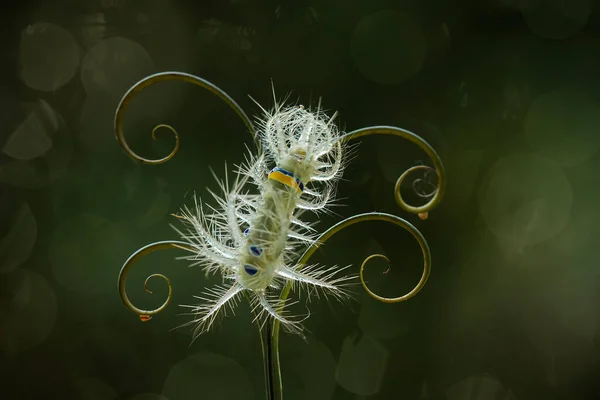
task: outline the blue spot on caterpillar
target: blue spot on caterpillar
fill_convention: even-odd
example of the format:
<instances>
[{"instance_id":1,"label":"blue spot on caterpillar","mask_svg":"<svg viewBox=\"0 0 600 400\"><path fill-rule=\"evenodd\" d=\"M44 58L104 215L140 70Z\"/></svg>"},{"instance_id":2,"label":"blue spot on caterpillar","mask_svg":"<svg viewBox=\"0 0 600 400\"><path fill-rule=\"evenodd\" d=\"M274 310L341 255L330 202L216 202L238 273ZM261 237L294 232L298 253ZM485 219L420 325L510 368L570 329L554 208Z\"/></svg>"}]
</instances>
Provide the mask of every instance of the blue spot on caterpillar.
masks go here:
<instances>
[{"instance_id":1,"label":"blue spot on caterpillar","mask_svg":"<svg viewBox=\"0 0 600 400\"><path fill-rule=\"evenodd\" d=\"M258 271L258 269L254 266L250 264L245 264L244 267L245 272L250 275L255 275Z\"/></svg>"},{"instance_id":2,"label":"blue spot on caterpillar","mask_svg":"<svg viewBox=\"0 0 600 400\"><path fill-rule=\"evenodd\" d=\"M251 245L249 248L251 253L255 256L257 257L261 255L262 254L262 250L261 248L257 246Z\"/></svg>"},{"instance_id":3,"label":"blue spot on caterpillar","mask_svg":"<svg viewBox=\"0 0 600 400\"><path fill-rule=\"evenodd\" d=\"M194 338L212 328L217 313L225 306L233 308L240 293L247 294L255 312L258 308L256 321L261 324L273 318L291 333L303 334L301 321L286 313L281 304L288 297L286 292L279 298L273 295L280 283L288 285L293 282L330 293L339 298L345 298L349 295L347 285L354 275L336 274L346 269L306 264L312 252L332 235L357 222L378 220L392 223L412 233L422 249L424 258L423 275L415 288L404 296L393 298L384 298L373 293L366 286L362 274L365 263L375 257L388 259L380 254L369 256L361 266L359 276L363 286L372 298L389 303L404 301L413 296L424 286L429 274L431 253L421 233L406 221L393 215L374 212L356 215L345 219L318 236L310 226L297 218L305 209L317 212L328 209L334 199L336 185L346 164L345 145L348 141L374 134L387 134L406 139L421 148L432 159L435 168L419 165L409 169L397 180L396 201L404 211L418 214L421 219L427 218L429 211L440 202L445 186L445 175L441 161L431 146L412 132L392 126L373 126L346 133L341 132L333 122L337 113L330 117L322 111L320 100L316 110L299 106L287 106L277 101L273 92L274 106L270 112L259 106L265 114L258 119L257 129L233 99L215 85L201 78L189 74L171 71L152 75L143 79L130 88L119 103L114 121L117 141L130 157L145 164L161 164L173 158L179 148L179 135L171 126L162 124L152 130L153 138L157 129L167 128L176 138L175 148L166 156L157 160L143 158L129 148L123 134L123 114L134 95L149 85L166 80L175 80L191 82L218 95L240 116L255 140L259 154L250 154L238 168L235 184L230 188L226 170L224 180L218 180L223 195L213 195L220 207L207 215L195 197L195 209L183 207L181 216L176 215L188 229L179 240L156 242L139 249L124 263L119 276L119 290L125 305L145 320L164 309L171 298L171 283L164 275L154 274L149 277L161 277L170 285L167 301L154 310L148 311L132 306L125 291L125 279L130 267L137 257L159 249L176 248L188 250L191 254L185 257L196 265L200 264L206 272L219 272L231 282L206 290L202 303L189 307L193 310ZM438 177L437 188L425 197L433 197L424 205L415 207L405 203L399 190L402 180L416 169L436 170ZM249 225L261 236L250 242L261 243L248 254L249 242ZM260 264L244 263L248 256L255 257L260 253ZM252 183L258 190L251 193L246 191L246 183ZM303 253L298 252L300 245L306 248ZM305 184L310 185L311 190L305 190Z\"/></svg>"}]
</instances>

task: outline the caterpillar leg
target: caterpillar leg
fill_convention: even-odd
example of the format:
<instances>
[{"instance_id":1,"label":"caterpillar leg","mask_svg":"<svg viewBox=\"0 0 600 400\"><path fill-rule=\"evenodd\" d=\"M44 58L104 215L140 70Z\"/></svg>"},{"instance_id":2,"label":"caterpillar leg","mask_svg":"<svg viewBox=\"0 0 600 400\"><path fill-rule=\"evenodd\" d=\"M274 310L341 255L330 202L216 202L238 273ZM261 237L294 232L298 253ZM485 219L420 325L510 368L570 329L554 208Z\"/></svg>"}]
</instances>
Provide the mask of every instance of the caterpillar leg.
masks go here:
<instances>
[{"instance_id":1,"label":"caterpillar leg","mask_svg":"<svg viewBox=\"0 0 600 400\"><path fill-rule=\"evenodd\" d=\"M236 283L232 285L222 285L206 289L201 296L193 296L202 302L197 305L183 305L183 307L190 309L195 318L179 326L175 329L191 325L194 325L194 329L192 343L203 333L210 330L221 311L233 310L237 304L238 299L240 294L244 289Z\"/></svg>"},{"instance_id":2,"label":"caterpillar leg","mask_svg":"<svg viewBox=\"0 0 600 400\"><path fill-rule=\"evenodd\" d=\"M331 295L341 300L347 299L351 295L347 289L356 276L354 275L342 275L341 273L348 269L349 266L341 268L337 266L323 266L316 264L312 265L297 265L293 267L285 267L278 270L277 274L281 277L291 281L291 287L293 291L297 287L304 289L310 294L314 293L319 297L321 293L326 297Z\"/></svg>"}]
</instances>

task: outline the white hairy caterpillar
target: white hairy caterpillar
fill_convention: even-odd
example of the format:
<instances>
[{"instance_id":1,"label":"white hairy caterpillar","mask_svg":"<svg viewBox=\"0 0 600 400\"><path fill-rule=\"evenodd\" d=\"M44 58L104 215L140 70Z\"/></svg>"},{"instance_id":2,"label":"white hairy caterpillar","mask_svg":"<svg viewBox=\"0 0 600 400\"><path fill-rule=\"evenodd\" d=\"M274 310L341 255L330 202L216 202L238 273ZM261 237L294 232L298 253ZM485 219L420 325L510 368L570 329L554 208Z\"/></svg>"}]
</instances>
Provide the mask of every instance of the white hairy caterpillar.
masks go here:
<instances>
[{"instance_id":1,"label":"white hairy caterpillar","mask_svg":"<svg viewBox=\"0 0 600 400\"><path fill-rule=\"evenodd\" d=\"M256 158L252 153L238 169L236 182L230 188L227 181L219 182L223 196L212 193L219 206L209 214L197 202L194 210L185 209L180 217L188 231L181 234L182 239L193 247L192 255L186 258L210 272L219 272L227 283L198 298L203 302L196 306L188 306L196 316L190 323L195 325L196 334L209 330L221 308L235 305L237 298L244 290L248 292L252 306L258 314L277 318L289 331L300 332L299 323L281 315L277 299L268 289L281 289L288 280L301 286L308 285L339 297L346 295L344 285L352 276L338 277L338 268L294 264L303 245L315 243L314 230L298 218L298 211L306 210L321 211L333 200L332 194L343 167L343 150L336 127L319 108L315 112L300 106L285 106L276 104L272 112L265 111L258 132L266 153ZM244 188L249 180L258 188L259 194L249 194ZM315 181L323 184L320 192L312 185Z\"/></svg>"},{"instance_id":2,"label":"white hairy caterpillar","mask_svg":"<svg viewBox=\"0 0 600 400\"><path fill-rule=\"evenodd\" d=\"M304 210L325 211L334 199L334 192L347 160L345 143L351 139L372 134L385 134L403 137L420 146L432 158L438 177L438 187L427 204L416 208L406 204L400 194L400 184L414 170L432 168L421 165L410 168L396 182L396 199L402 208L425 219L428 212L441 201L445 183L443 167L435 151L417 135L399 128L382 126L366 128L342 135L333 123L336 114L329 118L318 105L316 111L299 106L288 106L276 103L271 113L261 107L264 114L256 129L238 105L219 88L200 78L180 72L167 72L150 76L137 83L123 97L115 118L117 139L125 151L133 158L143 163L154 164L165 162L174 156L179 146L179 136L170 126L158 125L172 130L177 145L166 158L150 161L134 153L125 142L122 130L123 113L134 94L154 83L165 80L181 80L193 83L211 91L225 101L242 119L253 134L259 150L258 156L250 152L245 162L236 169L237 176L230 188L226 170L225 181L219 181L223 196L211 193L218 204L207 211L200 200L193 209L184 208L178 218L184 223L185 231L179 231L182 241L169 241L153 243L135 252L123 266L119 279L119 289L124 303L144 321L165 308L171 297L171 284L163 274L150 275L164 278L169 283L169 296L162 306L154 310L140 310L130 302L125 290L125 281L129 268L138 257L158 249L173 247L188 250L191 254L185 258L202 267L208 273L220 273L224 284L205 290L198 305L187 306L196 317L185 325L194 325L194 338L210 329L221 311L233 308L243 293L247 294L260 327L269 319L275 320L275 332L280 324L290 332L302 333L301 322L284 314L289 287L297 287L332 295L342 299L348 297L347 286L355 276L341 274L346 268L313 266L306 262L316 247L345 226L368 220L381 220L392 223L410 231L420 244L424 258L423 274L417 286L406 295L396 298L383 298L370 291L362 278L362 270L367 261L376 255L366 258L360 269L361 283L371 296L385 302L403 301L413 296L424 286L429 274L430 264L429 248L419 231L401 218L381 213L367 213L348 218L318 237L313 228L298 217ZM258 193L251 193L246 189L249 182L256 186Z\"/></svg>"}]
</instances>

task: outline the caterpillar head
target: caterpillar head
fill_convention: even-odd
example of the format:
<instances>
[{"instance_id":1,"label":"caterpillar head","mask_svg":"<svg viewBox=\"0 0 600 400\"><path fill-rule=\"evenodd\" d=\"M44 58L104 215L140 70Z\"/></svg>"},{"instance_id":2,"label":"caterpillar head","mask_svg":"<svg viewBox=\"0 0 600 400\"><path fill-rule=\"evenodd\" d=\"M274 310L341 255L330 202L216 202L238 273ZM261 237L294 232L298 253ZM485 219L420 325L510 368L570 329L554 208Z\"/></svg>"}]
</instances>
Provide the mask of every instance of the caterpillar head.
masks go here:
<instances>
[{"instance_id":1,"label":"caterpillar head","mask_svg":"<svg viewBox=\"0 0 600 400\"><path fill-rule=\"evenodd\" d=\"M319 108L315 111L308 110L302 106L292 106L284 108L277 107L273 114L268 115L263 124L262 137L266 150L276 164L292 172L304 182L315 180L327 180L336 175L340 166L342 155L342 149L339 132L333 122L335 115L330 118Z\"/></svg>"}]
</instances>

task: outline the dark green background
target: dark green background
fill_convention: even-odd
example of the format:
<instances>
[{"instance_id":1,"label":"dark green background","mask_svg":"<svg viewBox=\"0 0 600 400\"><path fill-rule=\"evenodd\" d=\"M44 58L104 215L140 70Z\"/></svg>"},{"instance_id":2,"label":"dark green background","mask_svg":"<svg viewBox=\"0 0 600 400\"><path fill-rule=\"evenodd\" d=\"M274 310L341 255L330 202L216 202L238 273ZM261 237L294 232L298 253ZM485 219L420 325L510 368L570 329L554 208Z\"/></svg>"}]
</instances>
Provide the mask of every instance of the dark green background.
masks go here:
<instances>
[{"instance_id":1,"label":"dark green background","mask_svg":"<svg viewBox=\"0 0 600 400\"><path fill-rule=\"evenodd\" d=\"M85 399L112 400L263 399L264 393L259 341L247 304L192 344L189 329L170 330L188 320L176 304L191 304L208 283L199 268L189 269L176 250L151 255L137 265L128 282L132 300L144 308L159 305L167 291L160 280L150 284L156 295L143 294L143 279L152 272L167 273L174 285L173 306L144 324L121 304L116 285L119 268L131 253L148 242L176 238L170 214L189 202L194 191L206 198L205 187L217 188L208 167L222 176L224 160L230 166L243 160L245 146L254 147L244 126L230 109L209 93L183 83L161 83L140 94L128 112L125 127L132 148L148 157L165 156L173 144L166 131L153 143L149 133L156 123L172 124L181 134L181 151L163 166L138 166L119 148L111 125L118 100L132 83L156 71L175 70L198 74L223 88L252 116L261 111L247 96L272 107L271 78L279 99L288 93L305 105L322 97L325 108L339 111L339 126L347 131L370 125L397 125L420 134L439 151L448 172L447 196L426 222L402 212L392 199L395 179L410 166L430 162L414 146L399 139L370 137L363 140L339 187L338 215L321 217L320 230L357 212L384 211L405 217L423 232L433 252L433 270L425 290L408 302L391 305L377 303L356 287L356 301L347 306L323 300L311 302L308 343L284 333L280 339L285 399L579 400L596 398L599 390L598 308L598 210L600 42L600 9L593 0L386 1L382 0L266 1L234 0L196 1L19 1L3 5L0 168L0 399ZM335 237L314 259L327 264L358 264L371 252L383 252L393 261L390 274L379 260L366 272L373 289L389 297L407 292L421 274L418 248L407 233L375 223L349 229ZM403 191L411 202L418 201L409 184Z\"/></svg>"}]
</instances>

